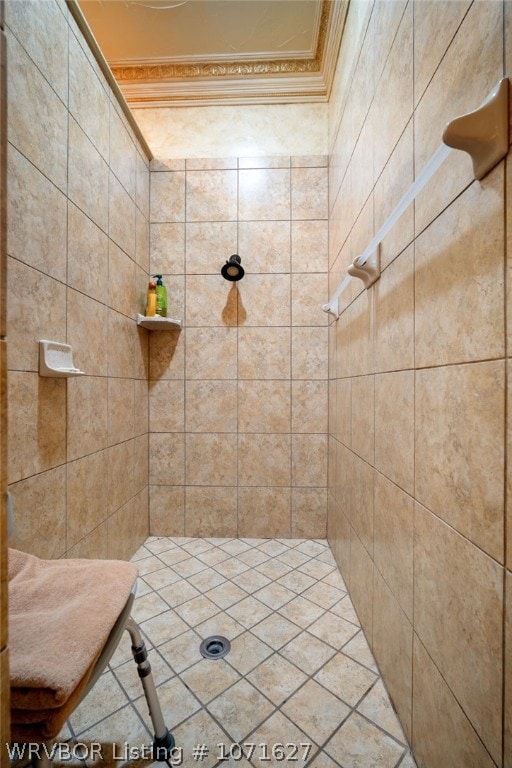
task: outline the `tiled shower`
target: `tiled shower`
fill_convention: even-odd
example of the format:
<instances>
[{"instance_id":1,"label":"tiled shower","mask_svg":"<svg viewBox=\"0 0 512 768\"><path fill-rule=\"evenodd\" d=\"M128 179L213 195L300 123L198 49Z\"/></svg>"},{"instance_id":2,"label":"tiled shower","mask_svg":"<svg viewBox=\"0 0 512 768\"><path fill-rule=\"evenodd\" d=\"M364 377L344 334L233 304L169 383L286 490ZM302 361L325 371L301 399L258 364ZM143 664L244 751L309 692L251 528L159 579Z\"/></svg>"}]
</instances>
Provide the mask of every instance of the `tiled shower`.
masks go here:
<instances>
[{"instance_id":1,"label":"tiled shower","mask_svg":"<svg viewBox=\"0 0 512 768\"><path fill-rule=\"evenodd\" d=\"M298 550L306 539L328 540L361 624L419 766L511 768L511 593L508 484L508 268L510 236L506 202L511 181L508 157L478 183L464 154L455 152L381 245L382 279L367 292L351 286L350 305L336 322L319 309L440 143L445 121L476 107L512 66L512 5L507 2L352 1L329 105L329 143L310 150L293 125L280 153L200 158L192 138L189 159L173 155L172 136L151 163L64 2L8 4L9 150L8 267L9 479L17 524L9 544L44 557L161 557L162 552L196 546L189 537L208 538L204 551L234 547L236 540L265 553L259 537L280 539L285 550ZM161 271L169 292L169 314L184 319L182 332L146 332L133 319L143 308L148 277ZM75 364L88 375L66 382L38 377L38 341L42 337L73 344ZM220 267L232 253L239 253L247 275L235 288L219 276ZM169 110L138 110L158 133L160 123L168 128ZM148 604L172 608L149 583ZM347 765L331 751L317 766Z\"/></svg>"}]
</instances>

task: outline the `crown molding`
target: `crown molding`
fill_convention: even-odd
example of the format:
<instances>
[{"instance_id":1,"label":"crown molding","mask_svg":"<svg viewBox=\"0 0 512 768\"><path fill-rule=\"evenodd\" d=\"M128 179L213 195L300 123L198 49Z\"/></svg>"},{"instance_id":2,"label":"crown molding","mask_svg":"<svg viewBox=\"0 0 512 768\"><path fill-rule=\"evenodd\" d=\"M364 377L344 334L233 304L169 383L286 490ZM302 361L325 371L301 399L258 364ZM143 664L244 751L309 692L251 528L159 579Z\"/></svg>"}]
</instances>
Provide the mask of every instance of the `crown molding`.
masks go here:
<instances>
[{"instance_id":1,"label":"crown molding","mask_svg":"<svg viewBox=\"0 0 512 768\"><path fill-rule=\"evenodd\" d=\"M326 101L332 84L348 6L349 0L323 0L318 12L318 18L315 55L310 57L273 57L270 61L260 54L258 58L246 57L242 60L232 56L217 57L208 61L190 61L192 57L140 64L135 63L118 66L111 62L112 71L128 103L134 108L172 106L197 106L208 104L294 103L301 101Z\"/></svg>"}]
</instances>

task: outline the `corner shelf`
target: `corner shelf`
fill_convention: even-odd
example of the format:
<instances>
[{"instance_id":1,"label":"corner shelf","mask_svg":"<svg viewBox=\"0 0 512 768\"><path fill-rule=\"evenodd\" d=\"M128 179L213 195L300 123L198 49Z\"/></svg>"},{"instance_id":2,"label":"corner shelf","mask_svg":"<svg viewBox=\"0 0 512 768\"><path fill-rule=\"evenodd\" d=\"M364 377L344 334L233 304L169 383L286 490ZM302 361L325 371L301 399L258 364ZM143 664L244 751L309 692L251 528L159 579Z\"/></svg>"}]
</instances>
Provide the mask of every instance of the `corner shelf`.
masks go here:
<instances>
[{"instance_id":1,"label":"corner shelf","mask_svg":"<svg viewBox=\"0 0 512 768\"><path fill-rule=\"evenodd\" d=\"M183 320L167 317L161 317L157 315L151 317L147 317L137 313L137 325L138 325L149 330L181 330L183 327Z\"/></svg>"}]
</instances>

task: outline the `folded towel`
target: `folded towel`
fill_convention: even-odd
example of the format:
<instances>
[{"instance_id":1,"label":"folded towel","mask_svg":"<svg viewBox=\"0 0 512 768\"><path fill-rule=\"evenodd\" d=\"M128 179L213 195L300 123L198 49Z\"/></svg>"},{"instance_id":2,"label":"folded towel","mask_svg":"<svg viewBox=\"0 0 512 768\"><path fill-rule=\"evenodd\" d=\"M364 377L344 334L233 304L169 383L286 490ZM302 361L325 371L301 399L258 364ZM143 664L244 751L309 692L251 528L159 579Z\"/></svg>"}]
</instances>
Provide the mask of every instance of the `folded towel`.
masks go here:
<instances>
[{"instance_id":1,"label":"folded towel","mask_svg":"<svg viewBox=\"0 0 512 768\"><path fill-rule=\"evenodd\" d=\"M48 561L11 549L9 553L9 630L11 705L14 716L30 721L29 710L33 710L37 721L48 720L48 711L65 708L70 713L78 701L114 624L126 603L138 573L135 565L124 561L67 559ZM60 722L60 713L54 712Z\"/></svg>"}]
</instances>

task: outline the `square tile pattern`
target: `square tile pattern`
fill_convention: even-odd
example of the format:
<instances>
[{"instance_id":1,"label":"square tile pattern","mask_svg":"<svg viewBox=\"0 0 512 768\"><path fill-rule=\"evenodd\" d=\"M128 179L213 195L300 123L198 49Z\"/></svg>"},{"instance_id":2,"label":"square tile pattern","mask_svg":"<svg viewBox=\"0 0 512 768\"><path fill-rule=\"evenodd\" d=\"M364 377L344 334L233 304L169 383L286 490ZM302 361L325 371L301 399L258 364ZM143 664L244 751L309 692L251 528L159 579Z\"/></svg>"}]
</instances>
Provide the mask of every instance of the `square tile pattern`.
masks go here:
<instances>
[{"instance_id":1,"label":"square tile pattern","mask_svg":"<svg viewBox=\"0 0 512 768\"><path fill-rule=\"evenodd\" d=\"M133 614L144 636L166 724L171 729L182 752L182 765L229 766L327 765L336 768L395 768L414 765L405 736L394 712L326 540L149 537L133 557L141 573ZM152 728L126 634L98 684L72 715L63 735L78 742L117 743L115 766L151 764L149 758L141 762L138 753L124 754L125 744L137 749L152 742ZM232 647L225 659L207 660L200 655L201 640L216 633L228 637ZM200 758L193 748L205 744ZM102 754L108 759L108 746Z\"/></svg>"}]
</instances>

